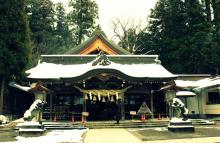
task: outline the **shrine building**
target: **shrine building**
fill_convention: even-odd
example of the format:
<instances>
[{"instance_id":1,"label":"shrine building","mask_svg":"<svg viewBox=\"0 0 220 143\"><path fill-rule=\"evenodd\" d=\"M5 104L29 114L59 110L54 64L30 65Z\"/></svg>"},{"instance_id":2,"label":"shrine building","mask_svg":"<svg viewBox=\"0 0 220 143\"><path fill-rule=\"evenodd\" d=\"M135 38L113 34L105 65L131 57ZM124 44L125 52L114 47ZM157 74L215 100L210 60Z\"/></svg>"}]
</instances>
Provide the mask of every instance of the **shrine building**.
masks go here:
<instances>
[{"instance_id":1,"label":"shrine building","mask_svg":"<svg viewBox=\"0 0 220 143\"><path fill-rule=\"evenodd\" d=\"M177 76L171 73L163 67L158 55L133 55L126 50L118 46L113 42L107 38L105 34L101 30L97 30L93 35L77 47L75 47L63 55L42 55L38 65L26 71L28 80L31 82L40 82L51 92L45 93L45 99L47 102L43 117L47 119L53 119L55 115L61 119L70 119L73 115L76 119L80 119L82 112L88 112L88 120L110 120L114 119L114 112L116 103L120 100L121 106L121 115L122 119L130 119L130 111L137 112L144 101L152 113L148 116L151 118L157 118L158 115L164 116L168 116L168 106L165 101L165 95L161 88L165 82L170 82L177 78Z\"/></svg>"}]
</instances>

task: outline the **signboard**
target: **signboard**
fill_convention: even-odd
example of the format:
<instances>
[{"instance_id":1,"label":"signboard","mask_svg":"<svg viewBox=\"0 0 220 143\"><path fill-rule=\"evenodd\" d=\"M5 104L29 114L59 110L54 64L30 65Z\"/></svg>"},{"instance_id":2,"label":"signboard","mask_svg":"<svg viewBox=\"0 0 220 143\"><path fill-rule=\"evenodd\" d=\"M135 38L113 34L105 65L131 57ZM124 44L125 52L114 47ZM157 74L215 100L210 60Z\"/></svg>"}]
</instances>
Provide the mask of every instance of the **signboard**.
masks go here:
<instances>
[{"instance_id":1,"label":"signboard","mask_svg":"<svg viewBox=\"0 0 220 143\"><path fill-rule=\"evenodd\" d=\"M130 111L130 115L136 115L137 114L136 111Z\"/></svg>"},{"instance_id":2,"label":"signboard","mask_svg":"<svg viewBox=\"0 0 220 143\"><path fill-rule=\"evenodd\" d=\"M85 116L89 116L89 112L82 112L82 115Z\"/></svg>"}]
</instances>

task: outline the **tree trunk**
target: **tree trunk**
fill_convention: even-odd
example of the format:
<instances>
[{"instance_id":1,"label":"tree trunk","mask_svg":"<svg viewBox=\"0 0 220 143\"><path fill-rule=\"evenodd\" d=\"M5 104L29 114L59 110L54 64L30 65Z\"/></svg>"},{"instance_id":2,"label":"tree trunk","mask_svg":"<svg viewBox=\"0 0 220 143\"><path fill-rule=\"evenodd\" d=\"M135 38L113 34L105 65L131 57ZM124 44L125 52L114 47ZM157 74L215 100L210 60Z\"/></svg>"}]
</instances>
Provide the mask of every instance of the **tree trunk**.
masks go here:
<instances>
[{"instance_id":1,"label":"tree trunk","mask_svg":"<svg viewBox=\"0 0 220 143\"><path fill-rule=\"evenodd\" d=\"M219 16L220 12L220 2L217 0L212 0L211 3L213 10L214 18L214 22L219 22L220 18L220 14Z\"/></svg>"},{"instance_id":2,"label":"tree trunk","mask_svg":"<svg viewBox=\"0 0 220 143\"><path fill-rule=\"evenodd\" d=\"M3 78L1 82L1 87L0 91L1 89L0 96L0 114L3 114L3 109L4 101L3 103L4 99L4 93L5 83L5 79Z\"/></svg>"},{"instance_id":3,"label":"tree trunk","mask_svg":"<svg viewBox=\"0 0 220 143\"><path fill-rule=\"evenodd\" d=\"M206 14L207 15L206 18L207 16L207 21L210 22L211 22L211 0L205 0Z\"/></svg>"}]
</instances>

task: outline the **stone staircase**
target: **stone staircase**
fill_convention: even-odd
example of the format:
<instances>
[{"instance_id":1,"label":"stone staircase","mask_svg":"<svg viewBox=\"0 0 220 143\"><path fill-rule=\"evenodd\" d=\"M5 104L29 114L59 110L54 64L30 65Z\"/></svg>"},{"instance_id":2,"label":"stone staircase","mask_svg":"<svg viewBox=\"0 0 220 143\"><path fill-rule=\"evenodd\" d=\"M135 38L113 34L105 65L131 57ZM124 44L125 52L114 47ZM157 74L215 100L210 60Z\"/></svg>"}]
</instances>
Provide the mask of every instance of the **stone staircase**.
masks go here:
<instances>
[{"instance_id":1,"label":"stone staircase","mask_svg":"<svg viewBox=\"0 0 220 143\"><path fill-rule=\"evenodd\" d=\"M156 119L150 119L143 122L139 120L130 120L120 121L120 123L116 125L116 121L95 121L79 122L81 121L73 122L68 121L50 122L46 122L46 121L42 123L47 130L58 130L79 129L83 129L87 128L92 129L111 128L142 128L161 127L167 127L169 122L169 119L158 120ZM211 121L200 119L193 119L191 120L193 125L213 125L216 123Z\"/></svg>"},{"instance_id":2,"label":"stone staircase","mask_svg":"<svg viewBox=\"0 0 220 143\"><path fill-rule=\"evenodd\" d=\"M122 121L118 124L117 124L114 122L90 122L84 123L84 126L90 128L90 129L107 128L139 128L156 127L162 127L167 126L168 122L164 121L152 122L148 121L144 122L128 122L130 121L126 122Z\"/></svg>"},{"instance_id":3,"label":"stone staircase","mask_svg":"<svg viewBox=\"0 0 220 143\"><path fill-rule=\"evenodd\" d=\"M64 130L79 129L85 129L85 127L80 125L79 123L65 122L44 122L41 124L43 124L45 129L48 130Z\"/></svg>"},{"instance_id":4,"label":"stone staircase","mask_svg":"<svg viewBox=\"0 0 220 143\"><path fill-rule=\"evenodd\" d=\"M151 121L149 120L145 122L137 121L133 121L129 120L127 121L120 121L119 125L118 123L117 125L115 121L97 121L79 122L43 122L44 127L48 130L55 130L72 129L81 129L88 128L93 129L110 128L139 128L156 127L164 127L168 125L168 121L166 120L159 120Z\"/></svg>"}]
</instances>

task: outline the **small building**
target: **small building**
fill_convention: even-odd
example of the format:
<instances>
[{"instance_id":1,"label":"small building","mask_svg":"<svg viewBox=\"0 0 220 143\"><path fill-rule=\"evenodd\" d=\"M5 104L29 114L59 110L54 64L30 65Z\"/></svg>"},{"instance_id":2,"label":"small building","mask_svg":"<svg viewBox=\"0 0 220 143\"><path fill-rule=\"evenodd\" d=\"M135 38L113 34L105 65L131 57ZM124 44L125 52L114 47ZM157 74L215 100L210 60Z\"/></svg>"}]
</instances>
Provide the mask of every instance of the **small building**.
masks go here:
<instances>
[{"instance_id":1,"label":"small building","mask_svg":"<svg viewBox=\"0 0 220 143\"><path fill-rule=\"evenodd\" d=\"M188 75L184 76L178 76L178 78L171 83L170 82L169 86L165 86L165 88L175 90L176 92L176 96L181 99L186 106L189 110L189 114L193 117L203 117L201 118L210 117L214 117L219 116L220 112L220 86L219 88L220 83L220 79L217 75L217 77L211 77L211 75Z\"/></svg>"}]
</instances>

